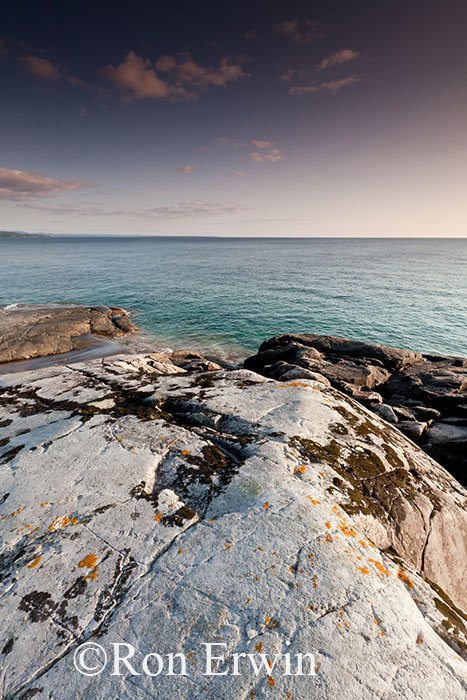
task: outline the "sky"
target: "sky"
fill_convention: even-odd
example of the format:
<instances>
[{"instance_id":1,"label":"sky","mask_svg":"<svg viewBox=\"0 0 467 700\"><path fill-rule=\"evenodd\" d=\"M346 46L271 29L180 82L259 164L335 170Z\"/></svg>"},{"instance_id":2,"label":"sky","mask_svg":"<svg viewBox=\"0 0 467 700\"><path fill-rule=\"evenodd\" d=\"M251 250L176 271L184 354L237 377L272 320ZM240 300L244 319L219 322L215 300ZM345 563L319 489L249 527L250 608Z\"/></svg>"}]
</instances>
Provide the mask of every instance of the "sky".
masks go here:
<instances>
[{"instance_id":1,"label":"sky","mask_svg":"<svg viewBox=\"0 0 467 700\"><path fill-rule=\"evenodd\" d=\"M233 1L179 0L171 3L154 0L47 2L14 0L0 9L0 230L74 234L260 236L464 237L467 233L467 7L465 0L421 0Z\"/></svg>"}]
</instances>

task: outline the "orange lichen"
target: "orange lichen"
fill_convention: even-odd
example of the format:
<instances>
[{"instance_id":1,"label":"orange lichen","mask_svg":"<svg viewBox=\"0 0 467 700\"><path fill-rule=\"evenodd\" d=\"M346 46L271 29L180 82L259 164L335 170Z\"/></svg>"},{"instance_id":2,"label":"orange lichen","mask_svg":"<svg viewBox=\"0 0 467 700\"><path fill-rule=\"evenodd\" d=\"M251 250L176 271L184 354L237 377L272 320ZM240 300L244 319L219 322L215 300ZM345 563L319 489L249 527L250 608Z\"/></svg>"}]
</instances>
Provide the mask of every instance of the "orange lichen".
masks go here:
<instances>
[{"instance_id":1,"label":"orange lichen","mask_svg":"<svg viewBox=\"0 0 467 700\"><path fill-rule=\"evenodd\" d=\"M354 529L351 526L347 527L346 526L344 522L341 522L338 527L345 535L353 537L356 537L356 533Z\"/></svg>"},{"instance_id":2,"label":"orange lichen","mask_svg":"<svg viewBox=\"0 0 467 700\"><path fill-rule=\"evenodd\" d=\"M293 381L287 384L279 385L279 388L289 388L291 387L296 388L300 387L309 388L309 385L297 381Z\"/></svg>"},{"instance_id":3,"label":"orange lichen","mask_svg":"<svg viewBox=\"0 0 467 700\"><path fill-rule=\"evenodd\" d=\"M93 570L84 578L90 580L95 581L98 576L98 571L97 567L95 568L91 569Z\"/></svg>"},{"instance_id":4,"label":"orange lichen","mask_svg":"<svg viewBox=\"0 0 467 700\"><path fill-rule=\"evenodd\" d=\"M41 503L41 508L43 508L47 505L49 504L47 503L49 502L45 501Z\"/></svg>"},{"instance_id":5,"label":"orange lichen","mask_svg":"<svg viewBox=\"0 0 467 700\"><path fill-rule=\"evenodd\" d=\"M274 679L270 676L268 678L268 686L270 687L274 687L275 685Z\"/></svg>"},{"instance_id":6,"label":"orange lichen","mask_svg":"<svg viewBox=\"0 0 467 700\"><path fill-rule=\"evenodd\" d=\"M279 627L279 623L277 619L273 618L271 621L271 618L267 617L266 618L265 624L271 629L276 629Z\"/></svg>"},{"instance_id":7,"label":"orange lichen","mask_svg":"<svg viewBox=\"0 0 467 700\"><path fill-rule=\"evenodd\" d=\"M190 454L189 450L183 450L182 449L181 453L184 457L185 456Z\"/></svg>"},{"instance_id":8,"label":"orange lichen","mask_svg":"<svg viewBox=\"0 0 467 700\"><path fill-rule=\"evenodd\" d=\"M229 544L225 544L224 547L225 545L225 550L226 550L230 549L231 545Z\"/></svg>"},{"instance_id":9,"label":"orange lichen","mask_svg":"<svg viewBox=\"0 0 467 700\"><path fill-rule=\"evenodd\" d=\"M325 541L328 542L332 542L333 540L332 536L328 535L325 536Z\"/></svg>"},{"instance_id":10,"label":"orange lichen","mask_svg":"<svg viewBox=\"0 0 467 700\"><path fill-rule=\"evenodd\" d=\"M307 497L311 502L314 505L321 504L321 501L317 500L318 499L313 499L312 497L308 495Z\"/></svg>"},{"instance_id":11,"label":"orange lichen","mask_svg":"<svg viewBox=\"0 0 467 700\"><path fill-rule=\"evenodd\" d=\"M157 523L158 522L164 517L163 514L164 513L159 512L155 515L154 519Z\"/></svg>"},{"instance_id":12,"label":"orange lichen","mask_svg":"<svg viewBox=\"0 0 467 700\"><path fill-rule=\"evenodd\" d=\"M178 552L178 554L181 554L183 551L183 549L179 549Z\"/></svg>"},{"instance_id":13,"label":"orange lichen","mask_svg":"<svg viewBox=\"0 0 467 700\"><path fill-rule=\"evenodd\" d=\"M262 642L258 642L258 643L255 648L256 651L260 653L262 652L263 646Z\"/></svg>"},{"instance_id":14,"label":"orange lichen","mask_svg":"<svg viewBox=\"0 0 467 700\"><path fill-rule=\"evenodd\" d=\"M381 636L385 636L386 633L385 632L381 627L381 623L380 622L377 618L373 617L373 619L374 623L378 626L379 630Z\"/></svg>"},{"instance_id":15,"label":"orange lichen","mask_svg":"<svg viewBox=\"0 0 467 700\"><path fill-rule=\"evenodd\" d=\"M366 543L362 540L359 540L359 544L365 548L366 549L367 547Z\"/></svg>"},{"instance_id":16,"label":"orange lichen","mask_svg":"<svg viewBox=\"0 0 467 700\"><path fill-rule=\"evenodd\" d=\"M419 644L423 644L424 642L424 641L421 635L418 635L417 640L416 638L416 643Z\"/></svg>"},{"instance_id":17,"label":"orange lichen","mask_svg":"<svg viewBox=\"0 0 467 700\"><path fill-rule=\"evenodd\" d=\"M27 565L27 568L33 569L34 568L40 563L42 557L43 556L39 555Z\"/></svg>"},{"instance_id":18,"label":"orange lichen","mask_svg":"<svg viewBox=\"0 0 467 700\"><path fill-rule=\"evenodd\" d=\"M296 468L294 472L294 474L304 474L306 469L305 465L301 465L301 466Z\"/></svg>"},{"instance_id":19,"label":"orange lichen","mask_svg":"<svg viewBox=\"0 0 467 700\"><path fill-rule=\"evenodd\" d=\"M356 571L359 571L364 574L369 574L369 569L366 567L356 567Z\"/></svg>"},{"instance_id":20,"label":"orange lichen","mask_svg":"<svg viewBox=\"0 0 467 700\"><path fill-rule=\"evenodd\" d=\"M53 531L58 528L62 529L69 526L78 524L78 519L74 516L70 517L66 516L57 516L54 520L49 527L49 530Z\"/></svg>"},{"instance_id":21,"label":"orange lichen","mask_svg":"<svg viewBox=\"0 0 467 700\"><path fill-rule=\"evenodd\" d=\"M329 529L331 529L332 526L331 526L330 522L325 522L325 526Z\"/></svg>"},{"instance_id":22,"label":"orange lichen","mask_svg":"<svg viewBox=\"0 0 467 700\"><path fill-rule=\"evenodd\" d=\"M78 564L78 568L82 568L86 567L91 569L95 567L97 563L97 558L95 554L87 554Z\"/></svg>"},{"instance_id":23,"label":"orange lichen","mask_svg":"<svg viewBox=\"0 0 467 700\"><path fill-rule=\"evenodd\" d=\"M379 562L370 558L369 561L373 563L378 570L382 573L388 576L390 576L391 575L389 571Z\"/></svg>"},{"instance_id":24,"label":"orange lichen","mask_svg":"<svg viewBox=\"0 0 467 700\"><path fill-rule=\"evenodd\" d=\"M267 501L266 501L263 506L266 511L269 509L270 505L271 504Z\"/></svg>"},{"instance_id":25,"label":"orange lichen","mask_svg":"<svg viewBox=\"0 0 467 700\"><path fill-rule=\"evenodd\" d=\"M413 588L414 584L408 576L405 571L402 567L399 567L399 569L397 573L397 577L402 581L407 584L408 588Z\"/></svg>"}]
</instances>

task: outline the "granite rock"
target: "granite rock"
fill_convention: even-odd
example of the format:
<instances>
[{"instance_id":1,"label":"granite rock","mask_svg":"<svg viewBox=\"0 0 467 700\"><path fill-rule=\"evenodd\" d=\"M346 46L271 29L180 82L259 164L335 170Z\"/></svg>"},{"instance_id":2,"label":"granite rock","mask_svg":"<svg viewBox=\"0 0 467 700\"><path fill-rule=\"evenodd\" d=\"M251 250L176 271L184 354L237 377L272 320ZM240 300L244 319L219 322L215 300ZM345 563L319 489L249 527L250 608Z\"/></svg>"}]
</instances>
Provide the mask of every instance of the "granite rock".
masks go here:
<instances>
[{"instance_id":1,"label":"granite rock","mask_svg":"<svg viewBox=\"0 0 467 700\"><path fill-rule=\"evenodd\" d=\"M467 425L458 424L458 430L451 432L443 427L447 422L467 416L467 359L456 357L442 357L330 336L321 336L313 334L289 335L276 336L262 344L257 354L247 359L244 364L245 368L279 380L288 373L287 364L292 365L296 377L300 378L300 366L305 377L307 371L314 371L326 377L333 386L379 413L378 402L390 405L399 420L398 428L407 432L418 439L421 447L444 466L462 483L467 484ZM409 421L417 421L421 425L409 427L405 425ZM425 422L431 425L429 432L425 430ZM284 363L279 367L276 360ZM271 367L277 368L271 374ZM375 400L370 400L373 393Z\"/></svg>"},{"instance_id":2,"label":"granite rock","mask_svg":"<svg viewBox=\"0 0 467 700\"><path fill-rule=\"evenodd\" d=\"M89 337L94 335L112 337L128 332L133 332L135 328L128 317L124 313L117 314L107 307L58 306L58 307L29 308L0 311L0 363L58 354L86 348L89 344Z\"/></svg>"},{"instance_id":3,"label":"granite rock","mask_svg":"<svg viewBox=\"0 0 467 700\"><path fill-rule=\"evenodd\" d=\"M2 516L0 623L2 644L2 690L5 697L65 700L72 698L216 698L287 698L373 697L454 700L465 697L467 679L465 657L466 491L441 467L393 427L334 388L310 379L277 382L246 370L189 373L161 354L115 357L15 374L0 375L1 512ZM142 653L184 653L189 661L188 676L111 675L110 668L95 678L79 674L72 661L79 644L98 643L108 654L115 643L133 644ZM313 676L283 675L283 664L257 675L246 662L239 675L203 676L202 644L209 642L225 643L225 653L314 653Z\"/></svg>"}]
</instances>

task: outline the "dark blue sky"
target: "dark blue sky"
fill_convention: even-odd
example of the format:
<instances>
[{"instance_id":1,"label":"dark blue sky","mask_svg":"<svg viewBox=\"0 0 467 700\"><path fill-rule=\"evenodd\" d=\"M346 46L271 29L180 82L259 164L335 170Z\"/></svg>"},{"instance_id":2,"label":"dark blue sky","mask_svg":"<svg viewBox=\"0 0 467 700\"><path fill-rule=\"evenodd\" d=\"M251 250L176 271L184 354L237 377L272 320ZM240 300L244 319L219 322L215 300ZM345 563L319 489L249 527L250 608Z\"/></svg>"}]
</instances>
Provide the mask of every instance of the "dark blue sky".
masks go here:
<instances>
[{"instance_id":1,"label":"dark blue sky","mask_svg":"<svg viewBox=\"0 0 467 700\"><path fill-rule=\"evenodd\" d=\"M467 5L463 0L427 1L230 2L94 2L16 2L0 11L0 65L2 82L0 188L1 228L58 232L238 235L427 235L453 236L466 235L467 133Z\"/></svg>"}]
</instances>

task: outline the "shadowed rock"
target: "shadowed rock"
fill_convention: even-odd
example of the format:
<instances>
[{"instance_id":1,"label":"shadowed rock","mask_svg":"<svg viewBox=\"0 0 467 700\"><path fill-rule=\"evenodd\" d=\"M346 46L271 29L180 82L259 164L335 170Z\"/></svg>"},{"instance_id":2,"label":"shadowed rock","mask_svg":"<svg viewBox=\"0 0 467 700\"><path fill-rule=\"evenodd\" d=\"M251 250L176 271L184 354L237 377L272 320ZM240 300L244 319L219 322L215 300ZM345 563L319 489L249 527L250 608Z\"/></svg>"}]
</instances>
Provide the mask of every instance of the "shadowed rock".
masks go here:
<instances>
[{"instance_id":1,"label":"shadowed rock","mask_svg":"<svg viewBox=\"0 0 467 700\"><path fill-rule=\"evenodd\" d=\"M289 377L292 371L295 378L309 378L311 372L324 376L332 385L371 409L396 426L444 466L462 483L467 483L467 359L456 357L442 357L341 338L311 334L295 335L288 334L272 338L261 345L257 354L247 359L243 367L280 381Z\"/></svg>"}]
</instances>

